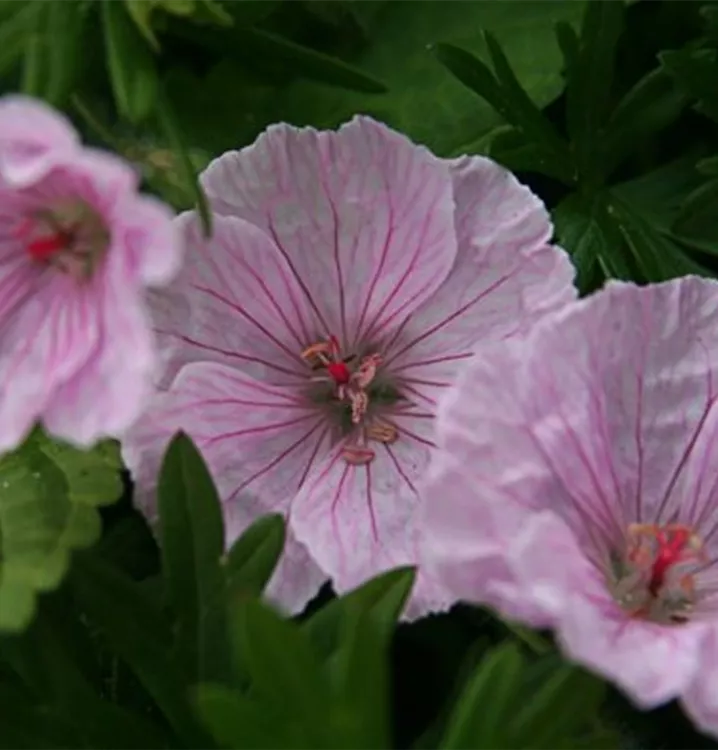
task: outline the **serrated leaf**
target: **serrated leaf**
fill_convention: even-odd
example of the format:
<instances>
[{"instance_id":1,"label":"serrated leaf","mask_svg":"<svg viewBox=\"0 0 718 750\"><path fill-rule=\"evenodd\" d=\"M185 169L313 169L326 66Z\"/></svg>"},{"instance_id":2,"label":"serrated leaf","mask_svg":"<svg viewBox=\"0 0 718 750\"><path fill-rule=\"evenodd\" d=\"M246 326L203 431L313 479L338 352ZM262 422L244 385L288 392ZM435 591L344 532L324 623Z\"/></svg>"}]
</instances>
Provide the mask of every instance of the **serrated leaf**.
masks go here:
<instances>
[{"instance_id":1,"label":"serrated leaf","mask_svg":"<svg viewBox=\"0 0 718 750\"><path fill-rule=\"evenodd\" d=\"M514 700L520 688L525 663L516 645L509 643L492 651L480 663L468 681L451 714L443 738L438 746L444 750L465 750L469 748L481 748L504 747L505 723L514 710Z\"/></svg>"},{"instance_id":2,"label":"serrated leaf","mask_svg":"<svg viewBox=\"0 0 718 750\"><path fill-rule=\"evenodd\" d=\"M415 580L415 570L411 568L397 568L372 579L361 586L342 596L331 601L302 624L302 628L318 653L325 657L331 655L338 646L345 611L349 608L359 612L370 612L376 623L387 631L393 627L399 617L410 594Z\"/></svg>"},{"instance_id":3,"label":"serrated leaf","mask_svg":"<svg viewBox=\"0 0 718 750\"><path fill-rule=\"evenodd\" d=\"M159 476L158 493L160 546L170 606L177 616L177 643L181 655L189 659L191 673L197 681L222 679L226 673L227 651L226 610L224 598L224 576L221 564L224 550L224 529L220 504L215 485L203 459L190 439L180 432L171 442L165 454Z\"/></svg>"},{"instance_id":4,"label":"serrated leaf","mask_svg":"<svg viewBox=\"0 0 718 750\"><path fill-rule=\"evenodd\" d=\"M640 144L647 138L671 125L679 116L687 104L686 96L676 85L672 77L662 68L656 68L639 80L623 97L614 110L606 127L605 155L608 161L605 167L605 174L609 174L619 164Z\"/></svg>"},{"instance_id":5,"label":"serrated leaf","mask_svg":"<svg viewBox=\"0 0 718 750\"><path fill-rule=\"evenodd\" d=\"M110 0L102 0L102 15L108 70L118 111L132 123L138 123L144 121L154 109L159 86L156 65L151 52L127 13L124 4Z\"/></svg>"},{"instance_id":6,"label":"serrated leaf","mask_svg":"<svg viewBox=\"0 0 718 750\"><path fill-rule=\"evenodd\" d=\"M674 233L683 240L687 241L706 252L718 255L718 214L715 209L718 204L718 178L708 181L689 194L684 201L672 228Z\"/></svg>"},{"instance_id":7,"label":"serrated leaf","mask_svg":"<svg viewBox=\"0 0 718 750\"><path fill-rule=\"evenodd\" d=\"M597 186L605 177L604 151L600 139L601 129L605 121L612 87L615 51L623 26L624 3L608 0L592 0L585 5L577 59L567 74L567 126L576 157L576 164L582 180L592 186Z\"/></svg>"},{"instance_id":8,"label":"serrated leaf","mask_svg":"<svg viewBox=\"0 0 718 750\"><path fill-rule=\"evenodd\" d=\"M115 501L122 489L116 467L106 466L98 455L53 442L36 430L19 449L0 458L0 631L19 631L28 624L34 611L36 594L58 586L67 569L71 551L91 545L99 537L101 525L96 507ZM87 491L88 483L92 484L92 492Z\"/></svg>"},{"instance_id":9,"label":"serrated leaf","mask_svg":"<svg viewBox=\"0 0 718 750\"><path fill-rule=\"evenodd\" d=\"M489 142L487 152L490 157L510 170L516 172L527 171L545 175L561 181L566 177L565 169L533 142L528 140L522 132L513 127L506 127L495 132Z\"/></svg>"},{"instance_id":10,"label":"serrated leaf","mask_svg":"<svg viewBox=\"0 0 718 750\"><path fill-rule=\"evenodd\" d=\"M171 652L172 634L168 624L136 584L96 556L86 553L78 557L72 576L73 591L81 609L104 634L112 650L126 662L155 701L158 707L183 743L190 747L205 747L207 738L198 726L191 712L188 693L189 679Z\"/></svg>"},{"instance_id":11,"label":"serrated leaf","mask_svg":"<svg viewBox=\"0 0 718 750\"><path fill-rule=\"evenodd\" d=\"M679 50L662 52L658 56L662 66L670 75L674 77L678 84L687 95L698 100L700 111L718 123L718 63L715 50Z\"/></svg>"}]
</instances>

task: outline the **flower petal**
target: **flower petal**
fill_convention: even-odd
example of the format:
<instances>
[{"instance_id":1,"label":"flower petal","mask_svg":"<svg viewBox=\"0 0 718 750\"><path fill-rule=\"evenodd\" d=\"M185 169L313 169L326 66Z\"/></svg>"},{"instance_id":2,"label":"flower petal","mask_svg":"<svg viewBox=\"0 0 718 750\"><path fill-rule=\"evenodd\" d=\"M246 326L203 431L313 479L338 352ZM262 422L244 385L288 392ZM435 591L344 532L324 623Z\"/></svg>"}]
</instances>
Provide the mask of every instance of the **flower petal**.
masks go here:
<instances>
[{"instance_id":1,"label":"flower petal","mask_svg":"<svg viewBox=\"0 0 718 750\"><path fill-rule=\"evenodd\" d=\"M378 336L384 327L411 312L438 288L454 263L456 244L453 220L454 204L448 166L401 135L366 117L357 117L337 132L297 129L287 125L272 126L251 146L239 152L229 152L211 163L201 179L214 211L243 217L270 233L292 269L306 301L315 311L323 335L335 334L351 348L358 339Z\"/></svg>"},{"instance_id":2,"label":"flower petal","mask_svg":"<svg viewBox=\"0 0 718 750\"><path fill-rule=\"evenodd\" d=\"M456 203L457 259L449 277L433 296L409 317L394 340L384 366L411 383L448 383L462 361L468 358L477 342L501 339L531 324L542 315L573 300L577 294L573 284L574 270L566 252L548 244L553 230L544 204L509 172L490 160L482 157L465 157L450 162Z\"/></svg>"},{"instance_id":3,"label":"flower petal","mask_svg":"<svg viewBox=\"0 0 718 750\"><path fill-rule=\"evenodd\" d=\"M416 563L415 518L418 502L415 484L426 469L430 456L430 442L421 433L432 428L405 417L392 419L400 430L400 438L392 445L372 444L376 452L374 460L363 466L350 465L342 457L343 442L335 446L329 454L310 471L291 508L290 523L299 541L305 544L311 555L332 580L336 591L344 592L393 567ZM441 597L427 589L423 595L437 599Z\"/></svg>"},{"instance_id":4,"label":"flower petal","mask_svg":"<svg viewBox=\"0 0 718 750\"><path fill-rule=\"evenodd\" d=\"M4 321L2 338L0 342L0 451L11 450L19 444L59 387L76 373L87 361L95 349L99 335L99 326L95 315L96 299L89 288L77 288L69 277L55 275L47 278L35 290L33 296Z\"/></svg>"},{"instance_id":5,"label":"flower petal","mask_svg":"<svg viewBox=\"0 0 718 750\"><path fill-rule=\"evenodd\" d=\"M686 712L700 729L700 730L718 738L718 674L714 668L704 668L696 671L695 678L693 682L685 693L681 702ZM703 639L700 659L702 665L714 665L718 657L718 628L714 625Z\"/></svg>"},{"instance_id":6,"label":"flower petal","mask_svg":"<svg viewBox=\"0 0 718 750\"><path fill-rule=\"evenodd\" d=\"M300 483L312 455L322 447L326 434L323 417L289 389L264 384L243 373L219 363L204 362L185 365L167 393L158 394L150 409L126 438L123 450L126 462L141 487L142 508L152 519L154 504L153 493L156 476L164 449L177 430L184 430L196 443L212 472L224 504L242 504L247 520L264 513L286 510ZM261 504L265 496L272 499Z\"/></svg>"},{"instance_id":7,"label":"flower petal","mask_svg":"<svg viewBox=\"0 0 718 750\"><path fill-rule=\"evenodd\" d=\"M197 215L187 212L176 220L188 250L185 265L174 283L153 296L153 311L158 332L172 351L172 367L175 371L184 361L219 361L240 369L267 382L295 384L309 376L309 369L300 356L302 350L318 338L317 325L286 262L268 236L249 222L230 216L215 216L212 239L203 238Z\"/></svg>"},{"instance_id":8,"label":"flower petal","mask_svg":"<svg viewBox=\"0 0 718 750\"><path fill-rule=\"evenodd\" d=\"M13 95L0 98L0 178L14 187L24 186L42 177L53 165L56 157L79 150L79 141L73 126L67 118L38 100L23 96Z\"/></svg>"}]
</instances>

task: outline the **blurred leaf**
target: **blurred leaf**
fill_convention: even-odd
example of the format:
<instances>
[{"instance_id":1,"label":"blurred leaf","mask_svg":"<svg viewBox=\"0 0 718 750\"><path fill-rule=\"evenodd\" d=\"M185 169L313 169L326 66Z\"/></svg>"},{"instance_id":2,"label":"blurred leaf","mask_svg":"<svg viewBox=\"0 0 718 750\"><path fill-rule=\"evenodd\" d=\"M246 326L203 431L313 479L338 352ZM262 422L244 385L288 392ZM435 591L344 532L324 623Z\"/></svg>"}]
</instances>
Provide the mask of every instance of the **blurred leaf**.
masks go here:
<instances>
[{"instance_id":1,"label":"blurred leaf","mask_svg":"<svg viewBox=\"0 0 718 750\"><path fill-rule=\"evenodd\" d=\"M581 180L591 186L597 186L605 177L604 150L601 146L600 134L606 118L612 88L614 61L617 43L623 28L624 3L613 0L592 0L586 4L579 42L578 55L574 65L567 71L566 110L568 132L571 138L576 157L576 163Z\"/></svg>"},{"instance_id":2,"label":"blurred leaf","mask_svg":"<svg viewBox=\"0 0 718 750\"><path fill-rule=\"evenodd\" d=\"M39 4L32 17L32 22L26 29L26 49L24 63L22 88L24 93L42 98L56 106L61 106L73 88L79 71L81 42L84 31L84 15L79 3L69 0L63 2L48 2Z\"/></svg>"},{"instance_id":3,"label":"blurred leaf","mask_svg":"<svg viewBox=\"0 0 718 750\"><path fill-rule=\"evenodd\" d=\"M191 747L206 747L206 739L193 718L188 700L188 677L175 660L170 650L173 639L168 625L135 584L94 555L86 554L80 557L73 569L73 588L79 604L88 617L105 635L111 647L131 668L158 706L183 743Z\"/></svg>"},{"instance_id":4,"label":"blurred leaf","mask_svg":"<svg viewBox=\"0 0 718 750\"><path fill-rule=\"evenodd\" d=\"M606 174L628 156L647 138L670 126L680 115L687 103L685 95L677 88L672 77L667 74L664 68L658 68L651 71L636 83L624 96L614 110L606 127L605 144L604 152L608 161L605 170Z\"/></svg>"},{"instance_id":5,"label":"blurred leaf","mask_svg":"<svg viewBox=\"0 0 718 750\"><path fill-rule=\"evenodd\" d=\"M274 750L278 748L291 748L302 747L290 733L291 727L261 705L238 692L219 685L203 684L196 687L195 702L198 714L220 747L236 750L243 748L254 750Z\"/></svg>"},{"instance_id":6,"label":"blurred leaf","mask_svg":"<svg viewBox=\"0 0 718 750\"><path fill-rule=\"evenodd\" d=\"M155 104L159 123L171 148L178 157L178 172L182 175L183 181L193 195L196 202L196 207L202 223L203 231L206 237L212 236L212 217L206 197L199 182L191 156L186 146L173 110L167 97L162 92Z\"/></svg>"},{"instance_id":7,"label":"blurred leaf","mask_svg":"<svg viewBox=\"0 0 718 750\"><path fill-rule=\"evenodd\" d=\"M331 737L327 737L327 722L328 708L331 704L331 692L317 656L312 650L309 640L296 623L285 620L259 601L248 601L243 605L242 630L243 655L252 683L252 696L281 712L285 721L294 725L293 735L306 746L332 747Z\"/></svg>"},{"instance_id":8,"label":"blurred leaf","mask_svg":"<svg viewBox=\"0 0 718 750\"><path fill-rule=\"evenodd\" d=\"M358 68L333 57L296 43L275 34L256 28L245 26L236 26L231 31L202 29L198 28L188 29L181 32L189 38L202 43L230 59L237 59L242 62L255 57L268 59L286 66L294 73L305 78L345 89L379 95L387 90L384 84Z\"/></svg>"},{"instance_id":9,"label":"blurred leaf","mask_svg":"<svg viewBox=\"0 0 718 750\"><path fill-rule=\"evenodd\" d=\"M663 52L659 54L659 59L664 69L675 78L678 84L685 93L699 102L699 111L718 123L718 63L715 50L680 50Z\"/></svg>"},{"instance_id":10,"label":"blurred leaf","mask_svg":"<svg viewBox=\"0 0 718 750\"><path fill-rule=\"evenodd\" d=\"M278 562L284 547L285 535L284 519L281 515L274 514L261 517L248 527L234 543L222 561L226 580L227 599L231 602L250 596L260 596L270 579Z\"/></svg>"},{"instance_id":11,"label":"blurred leaf","mask_svg":"<svg viewBox=\"0 0 718 750\"><path fill-rule=\"evenodd\" d=\"M696 170L703 174L711 176L718 176L718 156L714 156L712 157L708 157L699 161L696 165Z\"/></svg>"},{"instance_id":12,"label":"blurred leaf","mask_svg":"<svg viewBox=\"0 0 718 750\"><path fill-rule=\"evenodd\" d=\"M675 221L672 228L676 235L707 252L718 254L718 213L715 209L718 205L718 179L712 179L703 184L687 196Z\"/></svg>"},{"instance_id":13,"label":"blurred leaf","mask_svg":"<svg viewBox=\"0 0 718 750\"><path fill-rule=\"evenodd\" d=\"M565 663L555 654L551 654L531 666L527 672L523 690L526 699L521 701L510 725L510 733L518 740L517 745L528 750L534 748L538 750L563 744L564 747L575 747L574 739L594 723L605 694L605 683L581 669Z\"/></svg>"},{"instance_id":14,"label":"blurred leaf","mask_svg":"<svg viewBox=\"0 0 718 750\"><path fill-rule=\"evenodd\" d=\"M508 746L504 743L507 722L516 709L515 699L519 690L525 664L517 646L510 642L490 652L478 666L455 705L439 747L445 750L464 750L468 748L495 748Z\"/></svg>"},{"instance_id":15,"label":"blurred leaf","mask_svg":"<svg viewBox=\"0 0 718 750\"><path fill-rule=\"evenodd\" d=\"M170 605L177 616L177 640L180 653L190 659L192 676L199 681L222 679L226 673L227 657L226 608L224 594L224 577L221 564L224 548L224 528L219 500L214 483L203 459L189 438L180 432L171 442L165 454L160 472L158 491L160 545Z\"/></svg>"},{"instance_id":16,"label":"blurred leaf","mask_svg":"<svg viewBox=\"0 0 718 750\"><path fill-rule=\"evenodd\" d=\"M146 719L98 697L97 686L91 684L80 670L67 643L61 640L53 618L45 616L40 618L21 636L7 639L0 644L7 660L11 663L44 705L51 707L75 730L83 745L94 748L143 748L164 746L167 740L159 728Z\"/></svg>"},{"instance_id":17,"label":"blurred leaf","mask_svg":"<svg viewBox=\"0 0 718 750\"><path fill-rule=\"evenodd\" d=\"M2 6L11 12L7 17L3 17L0 22L0 75L4 75L13 65L21 59L25 51L29 34L34 32L37 22L36 17L42 10L42 6L38 3L25 2L25 3L5 1Z\"/></svg>"},{"instance_id":18,"label":"blurred leaf","mask_svg":"<svg viewBox=\"0 0 718 750\"><path fill-rule=\"evenodd\" d=\"M36 430L17 451L0 457L0 562L2 566L0 581L0 631L16 631L25 628L33 615L37 593L51 590L59 585L67 569L71 551L92 544L100 535L100 519L95 507L115 501L122 490L116 466L106 462L101 452L83 451L58 443L53 443Z\"/></svg>"},{"instance_id":19,"label":"blurred leaf","mask_svg":"<svg viewBox=\"0 0 718 750\"><path fill-rule=\"evenodd\" d=\"M118 111L132 123L138 123L146 119L155 107L158 90L158 77L154 59L144 40L126 12L124 4L111 0L102 0L102 15L108 70Z\"/></svg>"},{"instance_id":20,"label":"blurred leaf","mask_svg":"<svg viewBox=\"0 0 718 750\"><path fill-rule=\"evenodd\" d=\"M555 31L557 39L563 58L563 74L565 79L574 66L579 64L580 47L579 42L579 38L573 27L565 21L560 21L555 26Z\"/></svg>"},{"instance_id":21,"label":"blurred leaf","mask_svg":"<svg viewBox=\"0 0 718 750\"><path fill-rule=\"evenodd\" d=\"M318 653L325 657L331 655L338 647L343 620L348 609L358 612L370 612L377 625L386 631L392 629L400 615L409 596L415 580L415 570L411 568L397 568L372 579L356 589L333 600L316 612L302 624L302 628Z\"/></svg>"},{"instance_id":22,"label":"blurred leaf","mask_svg":"<svg viewBox=\"0 0 718 750\"><path fill-rule=\"evenodd\" d=\"M562 91L561 56L553 30L555 23L562 20L575 24L581 16L584 4L575 0L492 2L458 3L409 1L376 3L367 0L357 3L363 15L377 12L372 22L371 43L355 63L387 85L389 92L380 98L335 91L308 83L296 82L287 90L281 118L297 124L312 124L318 127L334 127L359 112L374 116L429 147L441 156L460 152L502 121L490 105L470 92L436 61L432 50L439 43L448 43L486 60L486 46L481 32L484 28L496 36L521 86L539 107L553 100Z\"/></svg>"}]
</instances>

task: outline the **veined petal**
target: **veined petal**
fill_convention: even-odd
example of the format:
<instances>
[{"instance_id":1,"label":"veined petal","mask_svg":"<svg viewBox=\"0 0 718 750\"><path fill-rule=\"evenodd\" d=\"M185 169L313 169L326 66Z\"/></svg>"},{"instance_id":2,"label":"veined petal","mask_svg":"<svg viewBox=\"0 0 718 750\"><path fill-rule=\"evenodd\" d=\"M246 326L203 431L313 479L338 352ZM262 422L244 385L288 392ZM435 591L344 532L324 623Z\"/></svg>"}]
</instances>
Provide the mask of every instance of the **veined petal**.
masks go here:
<instances>
[{"instance_id":1,"label":"veined petal","mask_svg":"<svg viewBox=\"0 0 718 750\"><path fill-rule=\"evenodd\" d=\"M200 449L214 477L223 504L228 512L236 513L234 527L243 526L236 518L253 518L264 513L286 511L316 453L325 449L326 431L323 416L291 389L267 385L223 364L205 362L185 365L168 391L157 395L151 407L125 439L123 455L141 490L138 503L151 520L155 512L154 484L163 453L172 436L179 430L186 432Z\"/></svg>"},{"instance_id":2,"label":"veined petal","mask_svg":"<svg viewBox=\"0 0 718 750\"><path fill-rule=\"evenodd\" d=\"M367 117L357 117L336 132L299 129L286 125L271 126L253 145L239 152L229 152L213 162L201 178L214 211L246 218L271 235L288 263L304 296L304 302L313 308L324 335L333 333L350 345L382 334L386 326L397 324L433 293L446 277L455 259L454 203L448 166L401 135Z\"/></svg>"},{"instance_id":3,"label":"veined petal","mask_svg":"<svg viewBox=\"0 0 718 750\"><path fill-rule=\"evenodd\" d=\"M509 172L490 160L482 157L465 157L450 162L456 203L457 259L448 278L431 298L412 314L396 333L387 354L386 366L399 377L436 382L446 381L469 356L478 342L501 339L525 328L544 314L573 300L577 294L573 284L574 270L566 252L548 244L553 230L544 204Z\"/></svg>"},{"instance_id":4,"label":"veined petal","mask_svg":"<svg viewBox=\"0 0 718 750\"><path fill-rule=\"evenodd\" d=\"M203 239L195 213L185 213L176 220L188 249L186 263L175 283L153 296L153 310L157 333L174 344L174 366L183 361L220 361L272 383L296 383L306 378L309 371L300 356L303 349L319 338L312 311L304 304L301 292L286 262L272 241L264 232L245 220L229 216L215 216L212 239Z\"/></svg>"}]
</instances>

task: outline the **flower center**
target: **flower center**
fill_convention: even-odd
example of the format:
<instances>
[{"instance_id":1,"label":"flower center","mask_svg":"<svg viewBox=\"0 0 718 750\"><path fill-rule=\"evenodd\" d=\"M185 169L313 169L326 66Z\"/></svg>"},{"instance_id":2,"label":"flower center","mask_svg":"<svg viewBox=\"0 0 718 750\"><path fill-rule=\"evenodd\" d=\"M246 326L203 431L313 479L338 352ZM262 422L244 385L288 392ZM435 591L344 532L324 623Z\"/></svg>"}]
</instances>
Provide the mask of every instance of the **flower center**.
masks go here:
<instances>
[{"instance_id":1,"label":"flower center","mask_svg":"<svg viewBox=\"0 0 718 750\"><path fill-rule=\"evenodd\" d=\"M631 524L627 531L625 554L613 558L613 575L612 586L614 597L632 616L663 623L685 623L695 604L695 574L699 565L705 561L701 540L689 527L678 524L659 525L647 524Z\"/></svg>"},{"instance_id":2,"label":"flower center","mask_svg":"<svg viewBox=\"0 0 718 750\"><path fill-rule=\"evenodd\" d=\"M100 216L88 205L82 201L76 200L56 204L51 208L42 209L24 217L16 231L16 236L23 244L26 252L32 261L38 264L52 266L79 280L87 279L92 275L102 259L109 245L109 234Z\"/></svg>"},{"instance_id":3,"label":"flower center","mask_svg":"<svg viewBox=\"0 0 718 750\"><path fill-rule=\"evenodd\" d=\"M370 463L375 456L375 449L368 443L372 441L387 444L393 443L399 435L395 426L369 413L372 402L378 394L375 389L377 371L383 361L379 353L371 353L359 359L355 354L343 356L336 336L329 336L326 340L313 344L302 351L301 356L311 367L314 374L312 381L331 383L332 400L348 407L352 429L351 439L345 444L342 455L347 463L358 465Z\"/></svg>"}]
</instances>

